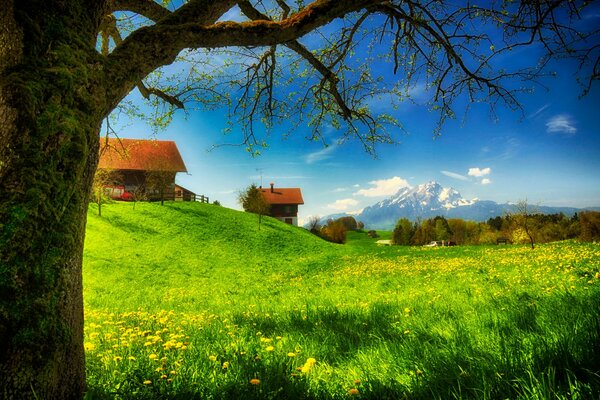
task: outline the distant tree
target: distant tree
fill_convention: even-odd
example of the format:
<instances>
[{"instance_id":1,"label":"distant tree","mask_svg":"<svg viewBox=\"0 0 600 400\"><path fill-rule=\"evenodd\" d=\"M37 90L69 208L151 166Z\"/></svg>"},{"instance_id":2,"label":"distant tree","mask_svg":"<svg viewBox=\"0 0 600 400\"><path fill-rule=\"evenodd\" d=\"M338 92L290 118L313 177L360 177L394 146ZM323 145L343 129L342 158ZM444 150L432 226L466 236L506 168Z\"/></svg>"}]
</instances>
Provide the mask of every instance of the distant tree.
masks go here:
<instances>
[{"instance_id":1,"label":"distant tree","mask_svg":"<svg viewBox=\"0 0 600 400\"><path fill-rule=\"evenodd\" d=\"M347 216L336 219L338 220L336 221L340 223L347 229L345 230L356 230L358 226L357 222L355 218L351 216Z\"/></svg>"},{"instance_id":2,"label":"distant tree","mask_svg":"<svg viewBox=\"0 0 600 400\"><path fill-rule=\"evenodd\" d=\"M116 185L121 182L122 178L120 174L116 171L112 169L98 169L94 176L92 187L92 191L93 197L92 201L97 204L98 208L98 215L102 217L102 205L109 197L106 193L108 187Z\"/></svg>"},{"instance_id":3,"label":"distant tree","mask_svg":"<svg viewBox=\"0 0 600 400\"><path fill-rule=\"evenodd\" d=\"M406 218L400 218L397 222L393 231L392 239L392 243L399 245L410 245L413 234L413 226L411 222Z\"/></svg>"},{"instance_id":4,"label":"distant tree","mask_svg":"<svg viewBox=\"0 0 600 400\"><path fill-rule=\"evenodd\" d=\"M163 170L156 170L146 172L146 181L145 186L146 190L146 194L150 200L160 200L160 204L164 206L164 200L168 198L172 199L174 192L174 188L175 172Z\"/></svg>"},{"instance_id":5,"label":"distant tree","mask_svg":"<svg viewBox=\"0 0 600 400\"><path fill-rule=\"evenodd\" d=\"M133 209L135 210L137 202L147 200L147 196L145 186L140 184L136 185L135 185L127 192L129 192L131 196L131 200L133 204Z\"/></svg>"},{"instance_id":6,"label":"distant tree","mask_svg":"<svg viewBox=\"0 0 600 400\"><path fill-rule=\"evenodd\" d=\"M270 210L270 205L266 201L261 191L255 184L252 184L244 190L240 192L238 196L238 200L240 204L246 212L250 212L258 215L258 228L260 231L262 220L262 216L268 214Z\"/></svg>"},{"instance_id":7,"label":"distant tree","mask_svg":"<svg viewBox=\"0 0 600 400\"><path fill-rule=\"evenodd\" d=\"M497 231L500 231L502 228L503 219L501 216L497 216L493 218L490 218L487 220L487 224L492 228Z\"/></svg>"},{"instance_id":8,"label":"distant tree","mask_svg":"<svg viewBox=\"0 0 600 400\"><path fill-rule=\"evenodd\" d=\"M341 244L345 243L346 239L346 235L347 229L345 225L339 220L329 220L326 226L321 228L321 237L331 242Z\"/></svg>"},{"instance_id":9,"label":"distant tree","mask_svg":"<svg viewBox=\"0 0 600 400\"><path fill-rule=\"evenodd\" d=\"M319 233L321 228L321 226L320 217L316 215L310 217L308 221L307 228L310 232L315 233Z\"/></svg>"},{"instance_id":10,"label":"distant tree","mask_svg":"<svg viewBox=\"0 0 600 400\"><path fill-rule=\"evenodd\" d=\"M430 219L420 222L416 223L415 231L411 242L415 245L423 245L428 243L436 239L435 226L433 219Z\"/></svg>"},{"instance_id":11,"label":"distant tree","mask_svg":"<svg viewBox=\"0 0 600 400\"><path fill-rule=\"evenodd\" d=\"M584 241L596 241L600 240L600 212L594 211L585 211L578 214L580 223L581 229L580 239Z\"/></svg>"},{"instance_id":12,"label":"distant tree","mask_svg":"<svg viewBox=\"0 0 600 400\"><path fill-rule=\"evenodd\" d=\"M534 237L536 228L536 224L534 216L537 212L537 208L528 203L527 198L519 201L514 205L513 211L509 212L509 216L515 227L515 231L513 231L513 236L516 232L518 238L519 232L520 232L526 236L531 246L531 250L535 248L535 239ZM513 241L519 241L518 239Z\"/></svg>"},{"instance_id":13,"label":"distant tree","mask_svg":"<svg viewBox=\"0 0 600 400\"><path fill-rule=\"evenodd\" d=\"M214 200L212 204L217 206L221 206L221 204L218 200Z\"/></svg>"},{"instance_id":14,"label":"distant tree","mask_svg":"<svg viewBox=\"0 0 600 400\"><path fill-rule=\"evenodd\" d=\"M465 220L459 219L448 219L447 221L449 229L452 233L449 239L453 241L458 244L465 244L467 241L467 224Z\"/></svg>"},{"instance_id":15,"label":"distant tree","mask_svg":"<svg viewBox=\"0 0 600 400\"><path fill-rule=\"evenodd\" d=\"M435 232L435 236L436 240L440 241L444 241L449 239L451 232L448 222L443 216L436 216L432 222L434 226Z\"/></svg>"}]
</instances>

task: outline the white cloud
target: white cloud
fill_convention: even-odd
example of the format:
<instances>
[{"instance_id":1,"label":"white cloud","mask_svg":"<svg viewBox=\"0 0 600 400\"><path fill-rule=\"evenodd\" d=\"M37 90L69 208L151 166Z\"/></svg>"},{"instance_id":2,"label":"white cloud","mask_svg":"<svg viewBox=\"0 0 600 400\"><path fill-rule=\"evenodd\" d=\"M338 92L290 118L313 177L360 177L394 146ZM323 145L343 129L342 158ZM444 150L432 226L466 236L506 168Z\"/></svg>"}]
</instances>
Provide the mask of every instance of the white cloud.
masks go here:
<instances>
[{"instance_id":1,"label":"white cloud","mask_svg":"<svg viewBox=\"0 0 600 400\"><path fill-rule=\"evenodd\" d=\"M357 205L358 203L359 202L354 199L350 198L346 199L343 199L337 200L333 203L327 205L328 208L338 211L345 211Z\"/></svg>"},{"instance_id":2,"label":"white cloud","mask_svg":"<svg viewBox=\"0 0 600 400\"><path fill-rule=\"evenodd\" d=\"M311 153L305 156L305 161L307 164L311 164L328 159L332 157L332 154L335 150L337 146L336 145L332 145L330 146L322 149Z\"/></svg>"},{"instance_id":3,"label":"white cloud","mask_svg":"<svg viewBox=\"0 0 600 400\"><path fill-rule=\"evenodd\" d=\"M469 176L478 177L480 177L488 175L491 173L491 168L487 167L482 169L478 167L472 167L474 168L469 168L468 173Z\"/></svg>"},{"instance_id":4,"label":"white cloud","mask_svg":"<svg viewBox=\"0 0 600 400\"><path fill-rule=\"evenodd\" d=\"M368 197L389 196L394 194L401 188L410 186L406 180L396 176L388 179L377 180L369 182L369 184L375 186L367 189L361 189L353 194Z\"/></svg>"},{"instance_id":5,"label":"white cloud","mask_svg":"<svg viewBox=\"0 0 600 400\"><path fill-rule=\"evenodd\" d=\"M550 133L555 133L569 135L573 135L577 132L577 128L575 126L575 121L569 116L564 114L560 114L555 116L551 118L546 122L547 132Z\"/></svg>"},{"instance_id":6,"label":"white cloud","mask_svg":"<svg viewBox=\"0 0 600 400\"><path fill-rule=\"evenodd\" d=\"M480 183L483 185L487 185L492 183L493 182L489 179L487 178L483 178L485 179L482 179Z\"/></svg>"},{"instance_id":7,"label":"white cloud","mask_svg":"<svg viewBox=\"0 0 600 400\"><path fill-rule=\"evenodd\" d=\"M336 188L331 191L333 193L338 193L347 191L347 188L339 187L341 188Z\"/></svg>"},{"instance_id":8,"label":"white cloud","mask_svg":"<svg viewBox=\"0 0 600 400\"><path fill-rule=\"evenodd\" d=\"M455 179L467 181L469 179L463 175L453 172L449 171L445 171L443 170L439 172L443 173L442 174Z\"/></svg>"}]
</instances>

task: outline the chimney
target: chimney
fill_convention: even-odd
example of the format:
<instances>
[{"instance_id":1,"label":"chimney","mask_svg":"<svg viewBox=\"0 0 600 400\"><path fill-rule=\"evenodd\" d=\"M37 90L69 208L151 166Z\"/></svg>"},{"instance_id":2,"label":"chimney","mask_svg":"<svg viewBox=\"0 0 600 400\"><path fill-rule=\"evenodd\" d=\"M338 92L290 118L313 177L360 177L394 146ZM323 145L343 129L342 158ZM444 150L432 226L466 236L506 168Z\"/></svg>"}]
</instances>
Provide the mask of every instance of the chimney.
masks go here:
<instances>
[{"instance_id":1,"label":"chimney","mask_svg":"<svg viewBox=\"0 0 600 400\"><path fill-rule=\"evenodd\" d=\"M272 194L274 191L274 183L272 182L270 184L270 188Z\"/></svg>"}]
</instances>

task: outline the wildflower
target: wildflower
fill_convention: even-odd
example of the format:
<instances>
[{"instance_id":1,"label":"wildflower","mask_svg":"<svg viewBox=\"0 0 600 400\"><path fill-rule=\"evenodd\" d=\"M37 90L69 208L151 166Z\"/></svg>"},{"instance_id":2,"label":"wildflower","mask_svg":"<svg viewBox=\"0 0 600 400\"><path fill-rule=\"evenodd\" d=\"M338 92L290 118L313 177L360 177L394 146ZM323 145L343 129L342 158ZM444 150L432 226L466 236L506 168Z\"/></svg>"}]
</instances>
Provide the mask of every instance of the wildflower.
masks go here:
<instances>
[{"instance_id":1,"label":"wildflower","mask_svg":"<svg viewBox=\"0 0 600 400\"><path fill-rule=\"evenodd\" d=\"M308 373L316 363L316 359L312 358L308 358L303 367L300 368L301 372L306 373Z\"/></svg>"},{"instance_id":2,"label":"wildflower","mask_svg":"<svg viewBox=\"0 0 600 400\"><path fill-rule=\"evenodd\" d=\"M122 360L122 357L118 356L115 356L113 359L113 361L118 362Z\"/></svg>"},{"instance_id":3,"label":"wildflower","mask_svg":"<svg viewBox=\"0 0 600 400\"><path fill-rule=\"evenodd\" d=\"M94 344L90 343L85 343L84 346L85 351L92 351L96 349L96 346Z\"/></svg>"},{"instance_id":4,"label":"wildflower","mask_svg":"<svg viewBox=\"0 0 600 400\"><path fill-rule=\"evenodd\" d=\"M262 382L259 379L255 378L249 381L250 384L254 385L258 385Z\"/></svg>"},{"instance_id":5,"label":"wildflower","mask_svg":"<svg viewBox=\"0 0 600 400\"><path fill-rule=\"evenodd\" d=\"M353 388L348 391L349 396L350 395L359 395L360 393L357 388Z\"/></svg>"},{"instance_id":6,"label":"wildflower","mask_svg":"<svg viewBox=\"0 0 600 400\"><path fill-rule=\"evenodd\" d=\"M225 361L222 365L222 368L226 370L226 368L227 370L229 366L229 362Z\"/></svg>"},{"instance_id":7,"label":"wildflower","mask_svg":"<svg viewBox=\"0 0 600 400\"><path fill-rule=\"evenodd\" d=\"M270 352L274 351L275 347L274 349L274 346L269 346L264 349L268 352Z\"/></svg>"},{"instance_id":8,"label":"wildflower","mask_svg":"<svg viewBox=\"0 0 600 400\"><path fill-rule=\"evenodd\" d=\"M287 355L289 357L294 357L297 355L293 352L288 352Z\"/></svg>"},{"instance_id":9,"label":"wildflower","mask_svg":"<svg viewBox=\"0 0 600 400\"><path fill-rule=\"evenodd\" d=\"M209 355L209 360L215 362L217 359L217 357L213 355L211 355L210 357Z\"/></svg>"},{"instance_id":10,"label":"wildflower","mask_svg":"<svg viewBox=\"0 0 600 400\"><path fill-rule=\"evenodd\" d=\"M133 356L129 356L128 359L130 361L134 361L137 359Z\"/></svg>"},{"instance_id":11,"label":"wildflower","mask_svg":"<svg viewBox=\"0 0 600 400\"><path fill-rule=\"evenodd\" d=\"M167 375L163 374L162 374L160 378L163 379L167 379Z\"/></svg>"},{"instance_id":12,"label":"wildflower","mask_svg":"<svg viewBox=\"0 0 600 400\"><path fill-rule=\"evenodd\" d=\"M149 357L148 355L149 359L154 360L158 358L158 356L157 355L153 353L154 354L150 354Z\"/></svg>"},{"instance_id":13,"label":"wildflower","mask_svg":"<svg viewBox=\"0 0 600 400\"><path fill-rule=\"evenodd\" d=\"M146 385L151 385L152 383L152 381L150 380L147 380L143 381L143 384Z\"/></svg>"}]
</instances>

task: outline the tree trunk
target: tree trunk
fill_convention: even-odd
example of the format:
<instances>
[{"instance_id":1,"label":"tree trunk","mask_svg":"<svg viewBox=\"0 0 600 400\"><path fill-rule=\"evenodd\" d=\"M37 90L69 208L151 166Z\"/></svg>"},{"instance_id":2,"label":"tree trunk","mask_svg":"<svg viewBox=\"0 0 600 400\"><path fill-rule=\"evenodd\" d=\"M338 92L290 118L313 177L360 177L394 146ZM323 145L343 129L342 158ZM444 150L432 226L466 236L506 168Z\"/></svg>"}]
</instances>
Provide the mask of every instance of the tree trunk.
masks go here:
<instances>
[{"instance_id":1,"label":"tree trunk","mask_svg":"<svg viewBox=\"0 0 600 400\"><path fill-rule=\"evenodd\" d=\"M82 397L85 389L85 371L83 341L82 256L86 217L91 185L98 158L98 134L103 112L99 78L100 63L94 48L101 11L95 2L56 0L0 0L0 372L0 399L77 399Z\"/></svg>"}]
</instances>

